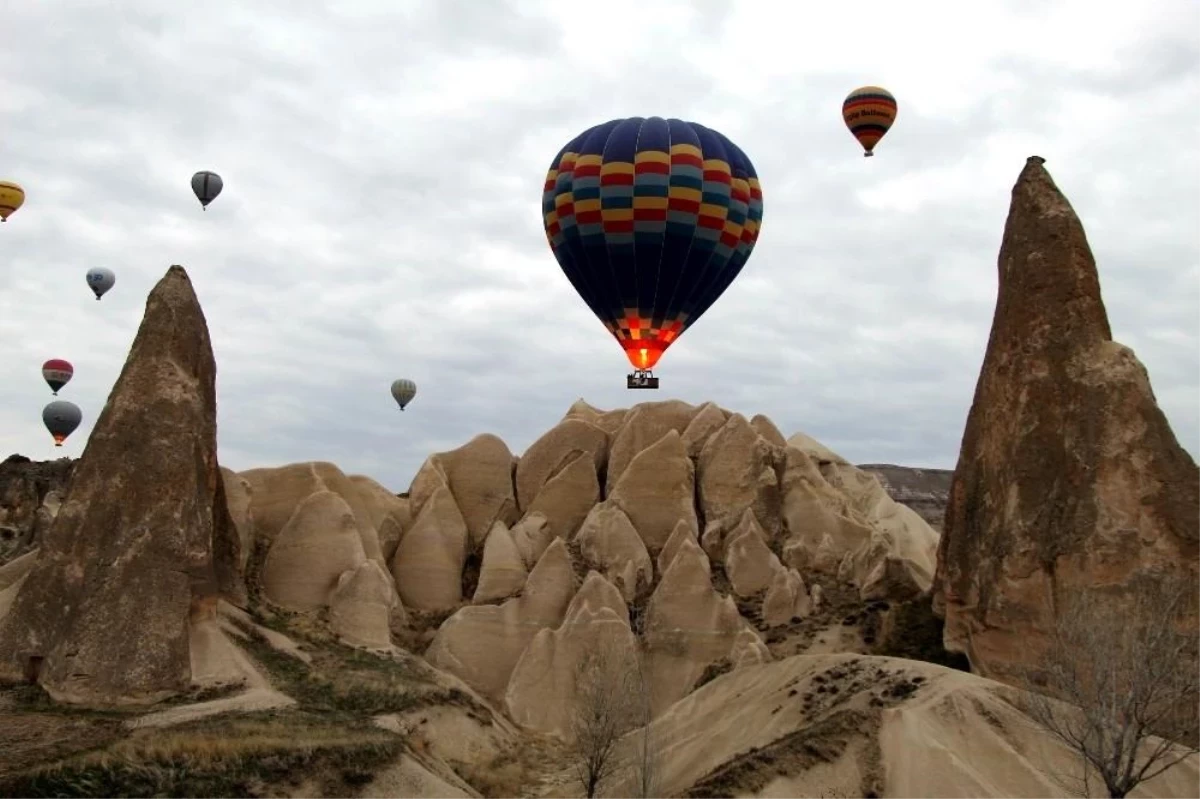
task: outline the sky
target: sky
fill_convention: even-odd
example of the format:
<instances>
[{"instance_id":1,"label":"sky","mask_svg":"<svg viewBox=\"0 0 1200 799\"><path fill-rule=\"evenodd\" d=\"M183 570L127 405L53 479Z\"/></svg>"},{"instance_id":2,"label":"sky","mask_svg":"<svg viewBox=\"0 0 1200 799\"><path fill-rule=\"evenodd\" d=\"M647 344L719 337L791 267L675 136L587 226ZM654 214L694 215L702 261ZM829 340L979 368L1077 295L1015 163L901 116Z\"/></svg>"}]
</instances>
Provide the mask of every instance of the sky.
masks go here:
<instances>
[{"instance_id":1,"label":"sky","mask_svg":"<svg viewBox=\"0 0 1200 799\"><path fill-rule=\"evenodd\" d=\"M425 458L490 431L519 454L582 397L603 410L672 397L770 417L786 436L803 430L850 460L953 469L989 333L996 293L996 260L1013 185L1028 156L1038 154L1083 221L1099 270L1114 336L1139 356L1180 442L1195 456L1200 436L1200 6L1193 0L1114 4L1069 1L793 3L647 0L570 3L535 0L255 0L175 4L152 0L7 4L0 33L0 176L26 188L27 203L0 228L0 458L15 451L35 459L80 455L137 332L148 293L172 263L186 266L207 317L217 363L219 460L234 470L320 459L404 491ZM653 115L694 120L723 132L752 159L763 186L764 216L757 246L737 281L661 359L659 392L626 390L627 359L559 269L543 233L540 202L545 173L558 150L582 130L612 118ZM900 105L896 124L868 160L839 114L844 95L864 83L889 87ZM71 360L77 373L60 395L83 408L83 424L58 450L39 418L51 396L39 370L48 357ZM190 188L190 175L206 168L222 175L225 191L203 212ZM97 303L83 279L93 265L114 269L118 283ZM418 396L402 414L388 392L398 376L416 381Z\"/></svg>"}]
</instances>

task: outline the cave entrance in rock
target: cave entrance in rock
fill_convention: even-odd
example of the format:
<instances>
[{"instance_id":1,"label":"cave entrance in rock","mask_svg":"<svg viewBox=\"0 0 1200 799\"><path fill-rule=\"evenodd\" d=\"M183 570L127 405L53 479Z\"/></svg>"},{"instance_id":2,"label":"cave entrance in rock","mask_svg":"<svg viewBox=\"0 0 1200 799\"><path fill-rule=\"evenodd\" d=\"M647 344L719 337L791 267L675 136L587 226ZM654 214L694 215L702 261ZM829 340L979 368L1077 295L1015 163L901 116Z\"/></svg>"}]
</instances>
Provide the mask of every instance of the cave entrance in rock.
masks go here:
<instances>
[{"instance_id":1,"label":"cave entrance in rock","mask_svg":"<svg viewBox=\"0 0 1200 799\"><path fill-rule=\"evenodd\" d=\"M27 658L24 677L26 682L30 684L36 684L38 680L45 658L41 656L34 655Z\"/></svg>"}]
</instances>

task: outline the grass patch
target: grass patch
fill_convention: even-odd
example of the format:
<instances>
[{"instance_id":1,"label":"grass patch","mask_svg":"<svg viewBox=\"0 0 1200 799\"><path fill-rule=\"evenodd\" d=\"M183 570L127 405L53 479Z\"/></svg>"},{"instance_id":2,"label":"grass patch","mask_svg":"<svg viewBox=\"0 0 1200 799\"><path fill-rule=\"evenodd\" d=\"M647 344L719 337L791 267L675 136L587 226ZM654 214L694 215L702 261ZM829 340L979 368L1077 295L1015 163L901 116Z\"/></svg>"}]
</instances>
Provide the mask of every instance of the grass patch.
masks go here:
<instances>
[{"instance_id":1,"label":"grass patch","mask_svg":"<svg viewBox=\"0 0 1200 799\"><path fill-rule=\"evenodd\" d=\"M382 656L333 643L310 650L312 661L310 665L276 649L258 633L250 630L249 637L240 644L269 671L277 688L297 701L300 709L352 718L365 718L384 713L397 713L431 705L454 704L475 710L477 704L466 692L453 688L442 688L436 684L431 673L414 660ZM285 627L281 632L292 632Z\"/></svg>"},{"instance_id":2,"label":"grass patch","mask_svg":"<svg viewBox=\"0 0 1200 799\"><path fill-rule=\"evenodd\" d=\"M319 778L321 796L349 795L373 778L375 770L394 759L404 745L400 737L366 725L350 726L289 714L285 717L210 721L172 729L150 731L122 740L103 750L77 755L0 780L0 795L35 797L115 796L138 797L167 796L264 796L273 794L272 785L287 784L298 786L308 778Z\"/></svg>"}]
</instances>

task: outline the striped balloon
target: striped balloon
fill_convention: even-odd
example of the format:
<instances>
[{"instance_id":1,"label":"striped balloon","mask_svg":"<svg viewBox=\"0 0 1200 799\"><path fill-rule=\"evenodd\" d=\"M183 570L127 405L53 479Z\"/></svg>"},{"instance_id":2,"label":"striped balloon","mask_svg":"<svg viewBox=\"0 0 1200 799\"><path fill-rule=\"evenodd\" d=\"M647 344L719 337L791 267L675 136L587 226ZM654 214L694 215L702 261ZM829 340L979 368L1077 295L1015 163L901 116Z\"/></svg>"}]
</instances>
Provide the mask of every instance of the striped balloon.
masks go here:
<instances>
[{"instance_id":1,"label":"striped balloon","mask_svg":"<svg viewBox=\"0 0 1200 799\"><path fill-rule=\"evenodd\" d=\"M864 157L874 156L873 149L894 123L898 109L894 96L884 88L876 86L865 86L854 90L844 99L842 112L844 121L851 133L864 148Z\"/></svg>"},{"instance_id":2,"label":"striped balloon","mask_svg":"<svg viewBox=\"0 0 1200 799\"><path fill-rule=\"evenodd\" d=\"M23 204L26 196L22 187L14 182L0 180L0 222L6 222L9 216L17 211Z\"/></svg>"},{"instance_id":3,"label":"striped balloon","mask_svg":"<svg viewBox=\"0 0 1200 799\"><path fill-rule=\"evenodd\" d=\"M54 395L73 378L73 367L68 361L61 359L49 359L42 365L42 376L51 389Z\"/></svg>"},{"instance_id":4,"label":"striped balloon","mask_svg":"<svg viewBox=\"0 0 1200 799\"><path fill-rule=\"evenodd\" d=\"M551 248L568 280L625 351L635 369L648 370L656 364L666 349L720 297L744 267L758 237L763 211L762 195L756 171L747 156L725 136L699 124L675 119L631 117L594 126L573 139L554 158L543 186L543 222Z\"/></svg>"},{"instance_id":5,"label":"striped balloon","mask_svg":"<svg viewBox=\"0 0 1200 799\"><path fill-rule=\"evenodd\" d=\"M410 403L415 396L416 392L416 385L412 380L406 379L397 379L392 384L390 389L394 400L396 401L402 411L405 409L406 405Z\"/></svg>"}]
</instances>

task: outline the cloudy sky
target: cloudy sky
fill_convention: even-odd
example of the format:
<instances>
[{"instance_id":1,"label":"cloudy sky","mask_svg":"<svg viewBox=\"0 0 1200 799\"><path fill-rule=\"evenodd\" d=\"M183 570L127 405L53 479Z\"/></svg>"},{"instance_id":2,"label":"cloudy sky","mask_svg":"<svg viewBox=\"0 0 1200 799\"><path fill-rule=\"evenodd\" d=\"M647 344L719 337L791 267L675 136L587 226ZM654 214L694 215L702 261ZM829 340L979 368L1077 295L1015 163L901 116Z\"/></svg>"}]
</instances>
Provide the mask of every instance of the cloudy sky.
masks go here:
<instances>
[{"instance_id":1,"label":"cloudy sky","mask_svg":"<svg viewBox=\"0 0 1200 799\"><path fill-rule=\"evenodd\" d=\"M206 312L218 363L220 459L234 470L319 458L403 491L426 455L493 431L519 453L581 397L604 409L651 399L711 400L747 415L767 413L787 435L803 430L852 460L953 468L986 342L995 298L997 252L1013 183L1029 155L1038 153L1081 216L1097 259L1114 334L1145 362L1159 400L1185 447L1200 452L1200 161L1193 136L1200 122L1200 6L1192 0L1113 4L1099 14L1089 1L807 3L640 0L573 3L533 0L273 0L182 2L58 0L7 4L0 34L0 177L24 185L28 202L0 230L0 457L15 451L37 459L81 453L136 332L148 292L172 262L187 267ZM540 220L541 183L557 149L593 123L632 115L682 116L719 129L742 147L762 178L765 209L759 244L737 282L660 361L658 394L625 390L625 355L572 289L549 251ZM891 88L901 105L897 124L868 160L840 121L840 103L849 89L873 82ZM84 425L57 451L39 419L49 395L39 368L51 356L73 361L77 376L60 395L83 407ZM188 184L200 168L221 173L226 191L203 213ZM117 286L97 304L83 279L95 264L116 270ZM402 415L388 394L389 382L402 375L417 381L419 396Z\"/></svg>"}]
</instances>

